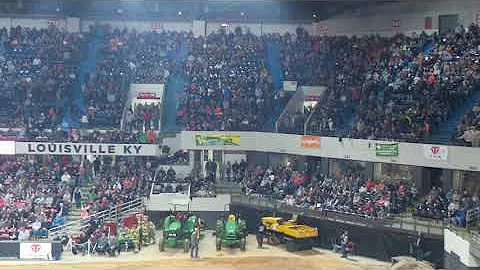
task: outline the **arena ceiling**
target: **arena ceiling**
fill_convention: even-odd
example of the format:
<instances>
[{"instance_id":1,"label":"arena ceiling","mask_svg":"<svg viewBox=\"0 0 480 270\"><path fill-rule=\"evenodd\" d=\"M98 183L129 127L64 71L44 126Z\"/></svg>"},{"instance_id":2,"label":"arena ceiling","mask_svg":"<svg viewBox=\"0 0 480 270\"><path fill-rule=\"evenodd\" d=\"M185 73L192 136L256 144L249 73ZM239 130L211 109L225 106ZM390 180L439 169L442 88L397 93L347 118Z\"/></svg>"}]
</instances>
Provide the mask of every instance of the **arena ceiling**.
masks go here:
<instances>
[{"instance_id":1,"label":"arena ceiling","mask_svg":"<svg viewBox=\"0 0 480 270\"><path fill-rule=\"evenodd\" d=\"M113 19L152 19L175 20L188 20L197 19L243 21L274 21L285 20L292 21L321 20L326 19L346 11L355 11L394 2L423 1L426 0L385 0L381 1L363 0L307 0L234 0L230 1L220 0L0 0L0 15L7 15L50 16L72 16L84 18Z\"/></svg>"}]
</instances>

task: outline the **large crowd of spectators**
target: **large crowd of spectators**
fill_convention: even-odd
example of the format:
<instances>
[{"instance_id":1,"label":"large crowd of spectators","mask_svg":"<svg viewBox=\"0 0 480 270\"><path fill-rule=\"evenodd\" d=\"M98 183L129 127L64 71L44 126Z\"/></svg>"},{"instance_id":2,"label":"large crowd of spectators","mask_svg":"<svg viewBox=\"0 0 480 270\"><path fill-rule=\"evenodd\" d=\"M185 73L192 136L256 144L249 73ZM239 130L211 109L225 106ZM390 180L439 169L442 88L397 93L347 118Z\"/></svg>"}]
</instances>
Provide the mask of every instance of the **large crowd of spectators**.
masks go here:
<instances>
[{"instance_id":1,"label":"large crowd of spectators","mask_svg":"<svg viewBox=\"0 0 480 270\"><path fill-rule=\"evenodd\" d=\"M38 29L18 26L8 29L4 28L0 29L0 79L1 83L0 96L2 103L0 117L2 127L9 128L13 127L38 128L54 127L60 124L63 116L71 107L72 101L70 97L71 86L78 77L76 66L71 64L80 58L84 39L82 35L77 33L72 33L53 27Z\"/></svg>"},{"instance_id":2,"label":"large crowd of spectators","mask_svg":"<svg viewBox=\"0 0 480 270\"><path fill-rule=\"evenodd\" d=\"M186 95L177 113L178 121L184 124L186 130L261 130L268 116L272 111L271 107L272 95L272 79L266 67L265 47L261 38L250 33L243 33L238 27L235 32L229 34L222 32L209 34L208 36L189 39L191 49L185 65L184 72L188 80L185 90Z\"/></svg>"},{"instance_id":3,"label":"large crowd of spectators","mask_svg":"<svg viewBox=\"0 0 480 270\"><path fill-rule=\"evenodd\" d=\"M95 73L87 75L86 84L82 86L84 91L85 101L88 107L87 113L83 122L92 126L114 126L119 127L124 110L128 92L131 83L166 83L169 74L170 64L167 55L178 49L179 40L183 33L178 32L160 32L152 31L138 32L134 30L120 29L107 26L91 27L90 34L90 39L101 39L102 43L100 53L102 57L98 62ZM141 130L158 129L158 111L153 113L150 109L146 111L142 109L134 111L130 121L139 122L139 117L145 122Z\"/></svg>"},{"instance_id":4,"label":"large crowd of spectators","mask_svg":"<svg viewBox=\"0 0 480 270\"><path fill-rule=\"evenodd\" d=\"M469 145L476 147L480 147L480 100L468 113L464 115L459 124L457 128L458 131L457 136L458 136L457 140L462 141Z\"/></svg>"},{"instance_id":5,"label":"large crowd of spectators","mask_svg":"<svg viewBox=\"0 0 480 270\"><path fill-rule=\"evenodd\" d=\"M324 211L333 211L353 214L373 218L383 218L392 213L399 213L405 210L411 203L415 193L406 182L393 180L376 182L351 174L344 175L338 179L334 177L315 173L311 175L295 171L288 167L282 166L266 169L259 166L247 174L247 178L243 180L247 195L267 196L281 201L286 204L303 208Z\"/></svg>"},{"instance_id":6,"label":"large crowd of spectators","mask_svg":"<svg viewBox=\"0 0 480 270\"><path fill-rule=\"evenodd\" d=\"M42 163L37 160L18 157L13 159L6 159L1 161L0 207L1 215L0 236L1 240L27 240L31 237L46 237L49 229L64 224L71 208L74 194L74 187L79 184L84 176L79 163L63 160L56 160L50 156L46 162Z\"/></svg>"},{"instance_id":7,"label":"large crowd of spectators","mask_svg":"<svg viewBox=\"0 0 480 270\"><path fill-rule=\"evenodd\" d=\"M449 190L446 194L441 188L433 187L428 194L426 194L421 202L416 207L414 215L419 217L442 220L447 218L452 225L460 227L465 227L469 225L477 226L480 212L480 201L477 192L472 192L465 189L460 191Z\"/></svg>"},{"instance_id":8,"label":"large crowd of spectators","mask_svg":"<svg viewBox=\"0 0 480 270\"><path fill-rule=\"evenodd\" d=\"M467 101L477 85L480 73L478 62L480 58L478 47L480 36L477 27L472 26L466 31L462 28L457 31L431 37L433 44L433 49L427 56L420 53L407 57L409 64L400 65L398 69L391 73L397 76L391 76L382 82L386 84L385 99L376 102L364 103L359 108L359 119L355 128L355 137L402 139L416 142L420 139L427 139L438 130L441 123L448 120L454 110ZM417 44L424 44L426 37L422 35L416 39L412 40L406 50L415 51L409 48L412 44L418 48Z\"/></svg>"},{"instance_id":9,"label":"large crowd of spectators","mask_svg":"<svg viewBox=\"0 0 480 270\"><path fill-rule=\"evenodd\" d=\"M141 131L137 131L129 132L117 130L96 130L74 129L40 130L36 129L26 132L23 130L12 130L0 132L0 135L7 139L21 141L52 142L92 143L110 143L133 144L154 144L158 142L158 132L150 130L145 132ZM170 153L165 153L166 155Z\"/></svg>"},{"instance_id":10,"label":"large crowd of spectators","mask_svg":"<svg viewBox=\"0 0 480 270\"><path fill-rule=\"evenodd\" d=\"M121 158L117 157L115 161L109 159L110 162L102 162L95 163L95 174L92 180L92 185L88 193L88 201L86 205L87 209L90 214L100 211L105 210L118 205L147 195L150 191L150 185L153 181L155 168L154 169L151 162L145 162L139 159L132 160L127 158Z\"/></svg>"},{"instance_id":11,"label":"large crowd of spectators","mask_svg":"<svg viewBox=\"0 0 480 270\"><path fill-rule=\"evenodd\" d=\"M414 35L410 37L400 34L388 39L380 36L350 37L339 36L327 37L312 36L299 27L296 32L283 35L273 34L256 36L239 28L228 34L223 30L202 37L194 37L190 32L140 31L99 26L92 26L88 34L69 33L54 27L39 29L18 27L0 30L2 68L0 77L4 88L0 93L5 103L0 112L5 127L23 127L29 129L58 128L65 114L75 110L70 91L79 78L78 67L88 56L86 43L100 40L95 71L84 74L82 89L86 114L80 119L83 127L119 127L123 116L128 129L143 131L160 129L160 109L153 105L141 105L130 111L124 108L130 83L166 83L170 74L180 72L186 77L185 93L177 109L177 119L188 130L263 130L266 122L273 112L274 94L271 75L267 67L267 44L274 42L279 44L283 80L296 80L301 85L326 85L327 89L317 106L285 118L281 126L283 132L303 132L305 122L313 111L307 131L312 133L329 134L345 132L342 136L377 139L398 139L412 141L429 138L475 90L479 76L478 62L480 58L478 44L480 39L478 27L473 25L466 29L460 28L442 35ZM467 137L467 143L471 143L470 133L476 130L476 113L472 112L466 115L459 127L459 136ZM177 63L172 56L183 46L188 46L188 57L184 63ZM426 47L434 48L424 55Z\"/></svg>"}]
</instances>

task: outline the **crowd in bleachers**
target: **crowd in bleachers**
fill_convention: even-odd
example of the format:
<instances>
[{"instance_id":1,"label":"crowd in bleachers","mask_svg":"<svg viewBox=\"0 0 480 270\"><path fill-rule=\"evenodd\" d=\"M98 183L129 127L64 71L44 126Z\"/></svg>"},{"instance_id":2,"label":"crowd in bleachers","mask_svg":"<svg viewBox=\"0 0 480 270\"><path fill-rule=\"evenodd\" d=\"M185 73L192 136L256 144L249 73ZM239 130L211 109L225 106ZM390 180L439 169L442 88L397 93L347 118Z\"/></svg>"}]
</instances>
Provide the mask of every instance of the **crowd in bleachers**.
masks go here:
<instances>
[{"instance_id":1,"label":"crowd in bleachers","mask_svg":"<svg viewBox=\"0 0 480 270\"><path fill-rule=\"evenodd\" d=\"M424 196L423 201L417 205L415 210L414 215L420 217L434 219L439 219L441 220L447 218L452 225L461 227L465 227L468 225L476 226L478 221L478 216L470 216L469 212L472 211L478 210L480 206L480 201L477 193L466 190L458 191L449 190L448 192L444 192L441 188L433 187L428 194Z\"/></svg>"},{"instance_id":2,"label":"crowd in bleachers","mask_svg":"<svg viewBox=\"0 0 480 270\"><path fill-rule=\"evenodd\" d=\"M205 37L191 38L190 43L191 50L185 65L184 72L188 79L188 83L185 87L185 97L177 113L179 121L183 123L186 130L261 130L264 123L269 113L271 114L272 86L272 80L265 64L265 50L263 42L259 37L249 33L243 33L238 27L234 33L212 33Z\"/></svg>"},{"instance_id":3,"label":"crowd in bleachers","mask_svg":"<svg viewBox=\"0 0 480 270\"><path fill-rule=\"evenodd\" d=\"M146 32L138 32L134 30L120 29L103 26L90 29L90 39L100 39L102 43L101 58L98 62L96 72L88 75L84 89L85 101L88 106L85 122L92 126L119 126L128 92L130 83L165 83L169 74L170 65L167 57L170 52L177 50L179 39L183 33L169 32L158 33L154 31ZM149 126L145 128L158 129L158 121L149 123L153 120L158 120L158 112L144 112L138 109L139 113L134 114L131 121L137 121L142 117Z\"/></svg>"},{"instance_id":4,"label":"crowd in bleachers","mask_svg":"<svg viewBox=\"0 0 480 270\"><path fill-rule=\"evenodd\" d=\"M0 113L1 126L6 128L13 127L40 128L53 127L60 123L64 114L69 110L71 102L70 95L70 89L73 83L77 78L77 68L69 63L80 58L83 40L82 34L69 33L54 27L40 29L23 27L18 26L10 29L0 28L0 79L2 87L0 94L2 101Z\"/></svg>"},{"instance_id":5,"label":"crowd in bleachers","mask_svg":"<svg viewBox=\"0 0 480 270\"><path fill-rule=\"evenodd\" d=\"M183 178L177 176L176 172L171 166L166 170L161 166L157 172L155 180L153 184L152 191L153 194L168 193L180 193L187 194L190 192L190 197L211 197L216 195L215 190L215 180L213 174L207 173L206 177L203 177L194 171L189 175Z\"/></svg>"},{"instance_id":6,"label":"crowd in bleachers","mask_svg":"<svg viewBox=\"0 0 480 270\"><path fill-rule=\"evenodd\" d=\"M99 42L95 72L82 73L82 90L86 114L80 119L84 127L119 127L122 115L130 128L143 131L160 129L160 110L155 106L148 105L125 111L124 104L130 83L166 83L170 74L181 72L186 78L185 92L177 110L177 119L189 130L263 130L267 120L273 112L272 105L277 98L267 66L266 48L269 43L279 43L283 79L296 81L301 85L326 85L327 89L316 108L286 117L280 128L286 132L303 132L304 122L314 110L306 131L314 133L331 134L361 138L396 139L415 141L426 139L439 130L440 124L448 120L454 110L466 101L476 89L479 72L477 63L480 59L478 48L480 41L478 27L459 28L445 34L404 36L399 34L391 38L376 36L354 37L314 37L299 27L295 33L282 35L272 34L257 36L238 28L231 33L219 31L204 37L194 37L190 32L140 31L112 28L108 26L93 26L86 35L69 33L54 27L35 29L17 27L0 31L3 68L0 78L5 88L0 92L6 103L0 111L5 127L44 128L57 128L65 115L74 110L71 89L79 79L78 69L79 63L89 57L87 42ZM466 115L460 124L458 137L470 143L470 134L476 130L476 113L472 112ZM186 63L177 63L172 56L183 46L188 46Z\"/></svg>"},{"instance_id":7,"label":"crowd in bleachers","mask_svg":"<svg viewBox=\"0 0 480 270\"><path fill-rule=\"evenodd\" d=\"M391 73L397 75L389 77L386 81L385 97L383 101L370 103L365 106L360 106L360 117L357 123L355 137L385 138L402 139L414 141L421 139L427 139L438 130L441 123L447 121L454 110L467 101L477 85L480 73L478 68L480 36L477 27L472 26L466 31L462 29L439 36L432 36L433 49L425 56L421 53L408 58L407 63L402 65L398 69Z\"/></svg>"},{"instance_id":8,"label":"crowd in bleachers","mask_svg":"<svg viewBox=\"0 0 480 270\"><path fill-rule=\"evenodd\" d=\"M475 147L480 147L480 100L468 113L464 115L462 119L457 128L458 131L457 136L457 140L462 141L466 143Z\"/></svg>"},{"instance_id":9,"label":"crowd in bleachers","mask_svg":"<svg viewBox=\"0 0 480 270\"><path fill-rule=\"evenodd\" d=\"M414 194L407 183L393 180L376 182L351 174L344 175L338 179L334 177L315 173L311 175L295 171L288 167L282 166L266 169L258 166L248 174L247 178L243 180L247 194L270 197L279 200L288 205L297 206L302 208L323 211L331 211L354 214L372 218L383 218L392 213L398 214L403 211L411 204Z\"/></svg>"},{"instance_id":10,"label":"crowd in bleachers","mask_svg":"<svg viewBox=\"0 0 480 270\"><path fill-rule=\"evenodd\" d=\"M154 174L154 169L150 162L142 162L139 158L132 161L125 158L117 158L115 162L99 162L95 163L95 175L92 180L93 185L88 192L88 201L87 208L90 213L105 210L125 202L131 201L137 198L145 196L150 192L149 185L153 180Z\"/></svg>"},{"instance_id":11,"label":"crowd in bleachers","mask_svg":"<svg viewBox=\"0 0 480 270\"><path fill-rule=\"evenodd\" d=\"M30 236L37 237L46 237L48 233L48 229L64 224L69 212L73 196L73 187L80 182L83 176L78 163L50 160L45 163L41 163L35 160L22 157L18 157L15 159L2 160L1 164L0 207L1 215L0 236L1 240L28 240Z\"/></svg>"},{"instance_id":12,"label":"crowd in bleachers","mask_svg":"<svg viewBox=\"0 0 480 270\"><path fill-rule=\"evenodd\" d=\"M127 129L130 130L144 131L147 130L159 130L161 121L160 116L161 110L159 105L153 104L139 104L135 106L134 110L127 110L125 118L125 125L127 125Z\"/></svg>"},{"instance_id":13,"label":"crowd in bleachers","mask_svg":"<svg viewBox=\"0 0 480 270\"><path fill-rule=\"evenodd\" d=\"M46 161L41 164L38 160L21 157L1 161L0 187L0 240L27 240L31 237L47 237L49 230L66 223L71 208L82 209L82 216L87 217L99 211L105 210L123 203L146 195L150 192L149 185L153 180L153 167L151 161L139 160L129 161L123 158L118 158L114 161L107 158L102 162L95 160L90 167L94 172L88 172L84 163L74 162L68 159L48 156ZM80 186L91 181L91 187L86 194L82 194Z\"/></svg>"}]
</instances>

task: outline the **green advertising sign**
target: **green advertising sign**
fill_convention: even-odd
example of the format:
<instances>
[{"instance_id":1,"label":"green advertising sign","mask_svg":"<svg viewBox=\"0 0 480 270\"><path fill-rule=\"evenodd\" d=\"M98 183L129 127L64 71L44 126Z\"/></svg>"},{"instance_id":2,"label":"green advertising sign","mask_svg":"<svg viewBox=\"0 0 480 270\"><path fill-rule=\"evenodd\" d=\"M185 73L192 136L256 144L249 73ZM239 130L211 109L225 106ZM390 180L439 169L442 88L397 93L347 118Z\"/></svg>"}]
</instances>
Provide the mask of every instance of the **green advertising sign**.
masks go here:
<instances>
[{"instance_id":1,"label":"green advertising sign","mask_svg":"<svg viewBox=\"0 0 480 270\"><path fill-rule=\"evenodd\" d=\"M234 135L215 135L217 134L211 135L197 135L199 134L195 135L196 145L199 146L218 145L216 146L225 145L239 146L240 144L240 136Z\"/></svg>"},{"instance_id":2,"label":"green advertising sign","mask_svg":"<svg viewBox=\"0 0 480 270\"><path fill-rule=\"evenodd\" d=\"M399 145L398 143L386 144L381 143L377 143L376 146L376 156L398 156L399 154Z\"/></svg>"}]
</instances>

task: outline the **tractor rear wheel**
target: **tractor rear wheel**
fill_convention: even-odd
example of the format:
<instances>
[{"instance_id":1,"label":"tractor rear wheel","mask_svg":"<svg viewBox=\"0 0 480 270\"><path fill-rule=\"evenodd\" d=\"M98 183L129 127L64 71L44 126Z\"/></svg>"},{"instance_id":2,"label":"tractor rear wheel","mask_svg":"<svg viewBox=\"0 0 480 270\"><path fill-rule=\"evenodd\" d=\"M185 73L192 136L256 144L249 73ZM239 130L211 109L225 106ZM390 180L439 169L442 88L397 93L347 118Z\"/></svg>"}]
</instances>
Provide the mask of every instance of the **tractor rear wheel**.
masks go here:
<instances>
[{"instance_id":1,"label":"tractor rear wheel","mask_svg":"<svg viewBox=\"0 0 480 270\"><path fill-rule=\"evenodd\" d=\"M246 240L245 238L241 238L240 243L240 250L242 251L246 251Z\"/></svg>"},{"instance_id":2,"label":"tractor rear wheel","mask_svg":"<svg viewBox=\"0 0 480 270\"><path fill-rule=\"evenodd\" d=\"M189 251L191 247L190 241L189 239L185 239L184 242L184 252L189 252Z\"/></svg>"}]
</instances>

